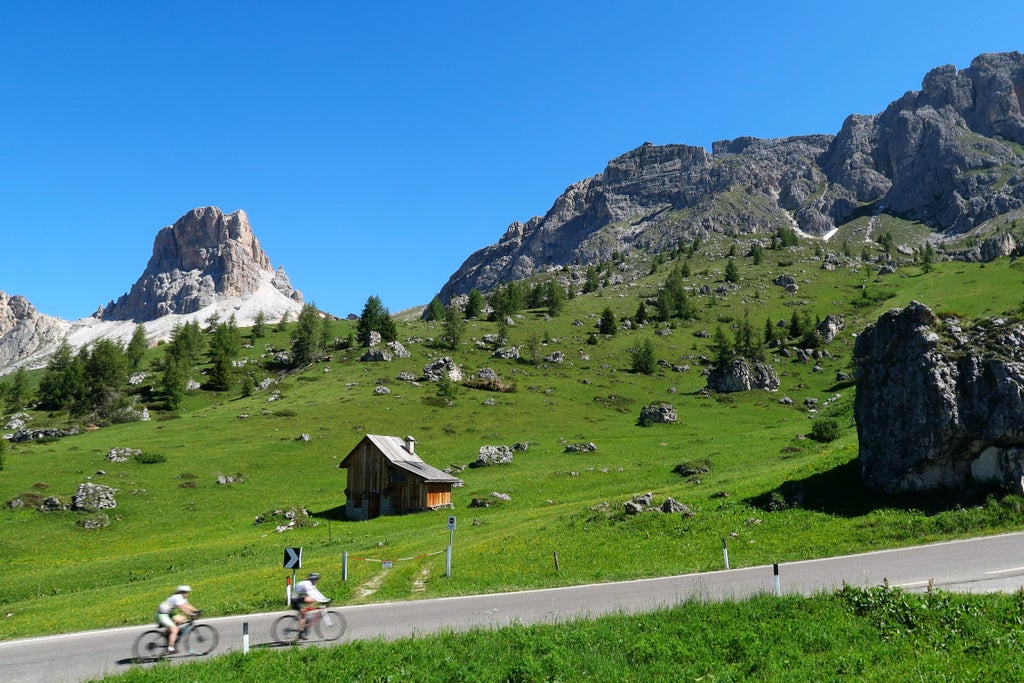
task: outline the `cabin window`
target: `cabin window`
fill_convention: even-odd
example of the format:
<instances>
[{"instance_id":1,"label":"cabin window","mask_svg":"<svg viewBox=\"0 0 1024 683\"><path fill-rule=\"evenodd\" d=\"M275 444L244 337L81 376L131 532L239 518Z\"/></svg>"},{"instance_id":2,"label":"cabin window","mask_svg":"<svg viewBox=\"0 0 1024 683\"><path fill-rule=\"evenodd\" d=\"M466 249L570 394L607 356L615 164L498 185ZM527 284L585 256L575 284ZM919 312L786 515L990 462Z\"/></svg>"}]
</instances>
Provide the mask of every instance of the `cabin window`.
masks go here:
<instances>
[{"instance_id":1,"label":"cabin window","mask_svg":"<svg viewBox=\"0 0 1024 683\"><path fill-rule=\"evenodd\" d=\"M403 473L390 473L389 476L389 483L396 484L403 484L407 483L407 475Z\"/></svg>"}]
</instances>

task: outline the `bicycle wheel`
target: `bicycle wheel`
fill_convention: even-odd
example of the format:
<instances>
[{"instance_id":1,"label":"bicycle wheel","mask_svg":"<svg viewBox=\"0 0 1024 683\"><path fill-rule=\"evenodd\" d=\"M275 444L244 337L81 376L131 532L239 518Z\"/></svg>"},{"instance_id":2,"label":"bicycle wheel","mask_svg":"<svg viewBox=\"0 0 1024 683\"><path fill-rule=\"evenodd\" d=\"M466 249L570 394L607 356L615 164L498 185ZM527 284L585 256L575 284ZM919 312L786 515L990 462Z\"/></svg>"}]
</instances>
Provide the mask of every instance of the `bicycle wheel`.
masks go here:
<instances>
[{"instance_id":1,"label":"bicycle wheel","mask_svg":"<svg viewBox=\"0 0 1024 683\"><path fill-rule=\"evenodd\" d=\"M339 639L344 632L347 626L345 618L338 612L334 610L326 610L316 624L315 628L320 638L326 641L333 641Z\"/></svg>"},{"instance_id":2,"label":"bicycle wheel","mask_svg":"<svg viewBox=\"0 0 1024 683\"><path fill-rule=\"evenodd\" d=\"M211 626L206 624L201 624L194 627L186 636L184 646L189 654L198 655L204 655L216 648L219 640L218 632Z\"/></svg>"},{"instance_id":3,"label":"bicycle wheel","mask_svg":"<svg viewBox=\"0 0 1024 683\"><path fill-rule=\"evenodd\" d=\"M271 636L273 640L279 643L292 643L297 641L299 635L298 626L298 616L294 614L285 614L274 621L271 631Z\"/></svg>"},{"instance_id":4,"label":"bicycle wheel","mask_svg":"<svg viewBox=\"0 0 1024 683\"><path fill-rule=\"evenodd\" d=\"M162 630L154 629L146 631L139 636L134 643L133 650L134 657L136 661L151 661L163 658L167 655L167 640L166 635Z\"/></svg>"}]
</instances>

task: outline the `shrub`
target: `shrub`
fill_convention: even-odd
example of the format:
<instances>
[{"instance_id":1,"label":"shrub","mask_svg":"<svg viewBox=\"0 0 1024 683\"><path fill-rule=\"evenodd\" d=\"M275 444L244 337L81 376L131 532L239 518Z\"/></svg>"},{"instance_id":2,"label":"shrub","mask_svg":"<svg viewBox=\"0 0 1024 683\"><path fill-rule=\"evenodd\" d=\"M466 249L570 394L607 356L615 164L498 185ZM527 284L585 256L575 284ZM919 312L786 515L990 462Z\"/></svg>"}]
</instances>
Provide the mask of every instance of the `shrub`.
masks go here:
<instances>
[{"instance_id":1,"label":"shrub","mask_svg":"<svg viewBox=\"0 0 1024 683\"><path fill-rule=\"evenodd\" d=\"M143 453L141 452L134 455L134 460L142 464L153 464L166 462L167 458L163 454L157 453Z\"/></svg>"},{"instance_id":2,"label":"shrub","mask_svg":"<svg viewBox=\"0 0 1024 683\"><path fill-rule=\"evenodd\" d=\"M813 422L810 437L816 441L824 443L830 442L836 440L841 435L841 429L838 421L832 418L819 418Z\"/></svg>"},{"instance_id":3,"label":"shrub","mask_svg":"<svg viewBox=\"0 0 1024 683\"><path fill-rule=\"evenodd\" d=\"M458 384L451 379L446 372L441 374L436 394L437 396L450 402L454 401L458 393Z\"/></svg>"}]
</instances>

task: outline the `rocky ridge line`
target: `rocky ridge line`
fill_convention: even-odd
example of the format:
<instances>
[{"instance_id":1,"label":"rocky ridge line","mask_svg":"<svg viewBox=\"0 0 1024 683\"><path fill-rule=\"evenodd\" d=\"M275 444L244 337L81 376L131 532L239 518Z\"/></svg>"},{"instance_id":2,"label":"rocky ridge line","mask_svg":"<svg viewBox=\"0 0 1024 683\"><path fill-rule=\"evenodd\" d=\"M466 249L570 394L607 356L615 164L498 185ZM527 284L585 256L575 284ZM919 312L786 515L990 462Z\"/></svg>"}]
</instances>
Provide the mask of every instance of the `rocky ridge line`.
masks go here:
<instances>
[{"instance_id":1,"label":"rocky ridge line","mask_svg":"<svg viewBox=\"0 0 1024 683\"><path fill-rule=\"evenodd\" d=\"M810 236L823 236L864 212L889 213L921 222L943 236L959 235L995 217L1024 207L1024 54L1011 52L979 55L966 70L943 65L924 77L921 91L909 91L877 115L850 115L837 135L813 135L767 140L745 137L713 143L711 155L699 146L646 144L610 161L604 172L571 185L544 215L511 224L497 242L470 255L437 294L443 303L474 288L484 293L502 283L520 279L566 264L604 261L633 249L666 250L683 240L715 234L768 234L781 227L793 227Z\"/></svg>"}]
</instances>

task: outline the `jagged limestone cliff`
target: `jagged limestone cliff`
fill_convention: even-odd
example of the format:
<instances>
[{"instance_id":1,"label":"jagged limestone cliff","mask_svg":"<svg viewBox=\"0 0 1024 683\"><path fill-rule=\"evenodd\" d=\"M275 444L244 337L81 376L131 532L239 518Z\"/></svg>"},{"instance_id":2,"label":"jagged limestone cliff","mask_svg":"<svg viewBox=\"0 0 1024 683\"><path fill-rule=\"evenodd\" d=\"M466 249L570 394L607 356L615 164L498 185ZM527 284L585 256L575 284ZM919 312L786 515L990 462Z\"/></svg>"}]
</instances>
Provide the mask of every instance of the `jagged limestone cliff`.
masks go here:
<instances>
[{"instance_id":1,"label":"jagged limestone cliff","mask_svg":"<svg viewBox=\"0 0 1024 683\"><path fill-rule=\"evenodd\" d=\"M302 295L292 287L283 269L273 270L271 263L255 236L244 211L225 214L216 207L195 208L183 216L171 226L163 228L155 238L153 252L145 271L129 292L102 309L99 316L104 320L150 321L167 315L194 313L215 303L218 297L244 297L253 295L268 284L284 297L296 302L302 302Z\"/></svg>"},{"instance_id":2,"label":"jagged limestone cliff","mask_svg":"<svg viewBox=\"0 0 1024 683\"><path fill-rule=\"evenodd\" d=\"M978 56L966 70L940 66L925 76L921 90L906 93L878 115L850 115L837 135L812 135L774 140L743 138L715 143L710 154L698 146L645 144L609 162L604 172L569 186L545 215L511 224L497 243L473 253L443 286L438 295L442 302L473 289L488 291L497 285L573 262L590 263L635 249L661 250L709 233L758 234L790 226L819 237L865 212L887 213L923 223L938 234L961 234L994 217L1024 207L1024 55L1014 52Z\"/></svg>"},{"instance_id":3,"label":"jagged limestone cliff","mask_svg":"<svg viewBox=\"0 0 1024 683\"><path fill-rule=\"evenodd\" d=\"M24 296L8 296L0 291L0 376L19 367L41 367L63 340L77 349L101 338L128 341L138 324L143 323L150 343L169 338L175 325L193 320L206 321L211 315L226 319L233 316L240 326L250 325L258 314L273 322L285 315L296 316L302 307L302 294L293 288L283 268L274 269L255 236L243 211L225 214L215 206L191 210L172 225L159 231L148 266L131 290L90 317L71 322L40 314Z\"/></svg>"}]
</instances>

